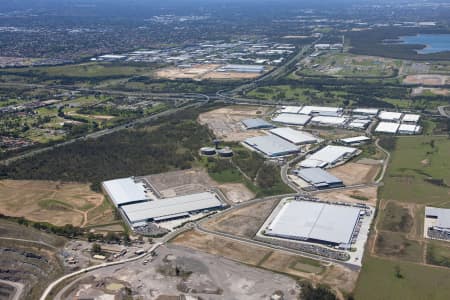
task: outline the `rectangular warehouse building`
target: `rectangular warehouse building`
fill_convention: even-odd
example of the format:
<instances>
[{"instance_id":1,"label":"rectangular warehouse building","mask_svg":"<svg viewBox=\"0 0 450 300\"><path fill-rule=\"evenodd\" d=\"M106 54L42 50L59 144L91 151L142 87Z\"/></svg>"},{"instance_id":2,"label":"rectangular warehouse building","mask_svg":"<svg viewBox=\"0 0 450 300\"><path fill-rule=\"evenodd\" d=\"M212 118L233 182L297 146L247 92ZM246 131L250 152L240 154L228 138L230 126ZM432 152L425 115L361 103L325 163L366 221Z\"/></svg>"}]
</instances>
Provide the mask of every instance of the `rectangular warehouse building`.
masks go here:
<instances>
[{"instance_id":1,"label":"rectangular warehouse building","mask_svg":"<svg viewBox=\"0 0 450 300\"><path fill-rule=\"evenodd\" d=\"M255 118L253 119L246 119L241 121L247 129L259 129L274 128L275 126L264 120L259 118Z\"/></svg>"},{"instance_id":2,"label":"rectangular warehouse building","mask_svg":"<svg viewBox=\"0 0 450 300\"><path fill-rule=\"evenodd\" d=\"M289 142L281 138L274 135L264 135L266 136L261 136L245 139L244 143L248 145L254 149L260 152L269 157L275 157L288 155L299 152L300 148L296 145Z\"/></svg>"},{"instance_id":3,"label":"rectangular warehouse building","mask_svg":"<svg viewBox=\"0 0 450 300\"><path fill-rule=\"evenodd\" d=\"M353 114L356 115L372 116L376 116L378 114L379 110L380 109L368 108L356 108L358 109L353 109Z\"/></svg>"},{"instance_id":4,"label":"rectangular warehouse building","mask_svg":"<svg viewBox=\"0 0 450 300\"><path fill-rule=\"evenodd\" d=\"M421 126L417 125L407 124L401 124L398 129L398 133L401 134L411 134L409 135L419 134L421 131Z\"/></svg>"},{"instance_id":5,"label":"rectangular warehouse building","mask_svg":"<svg viewBox=\"0 0 450 300\"><path fill-rule=\"evenodd\" d=\"M248 73L261 73L265 70L265 66L263 65L248 65L232 64L228 64L216 70L219 72L229 72Z\"/></svg>"},{"instance_id":6,"label":"rectangular warehouse building","mask_svg":"<svg viewBox=\"0 0 450 300\"><path fill-rule=\"evenodd\" d=\"M288 141L296 145L311 144L315 143L319 140L316 137L306 132L295 130L291 128L278 128L270 130L270 134L271 133Z\"/></svg>"},{"instance_id":7,"label":"rectangular warehouse building","mask_svg":"<svg viewBox=\"0 0 450 300\"><path fill-rule=\"evenodd\" d=\"M115 206L118 207L123 205L142 202L150 200L152 195L148 192L143 181L139 181L132 177L127 178L116 179L103 182L102 185L103 190L107 193L109 197Z\"/></svg>"},{"instance_id":8,"label":"rectangular warehouse building","mask_svg":"<svg viewBox=\"0 0 450 300\"><path fill-rule=\"evenodd\" d=\"M346 124L347 120L348 119L344 117L330 116L316 116L311 119L311 124L322 126L343 126Z\"/></svg>"},{"instance_id":9,"label":"rectangular warehouse building","mask_svg":"<svg viewBox=\"0 0 450 300\"><path fill-rule=\"evenodd\" d=\"M343 110L342 108L335 107L331 107L311 106L304 106L299 112L300 114L311 115L333 116L338 116L342 114Z\"/></svg>"},{"instance_id":10,"label":"rectangular warehouse building","mask_svg":"<svg viewBox=\"0 0 450 300\"><path fill-rule=\"evenodd\" d=\"M346 244L351 244L361 213L361 209L350 206L335 205L321 202L305 201L291 201L285 203L276 216L266 229L264 233L267 235L276 237L335 245Z\"/></svg>"},{"instance_id":11,"label":"rectangular warehouse building","mask_svg":"<svg viewBox=\"0 0 450 300\"><path fill-rule=\"evenodd\" d=\"M130 224L145 222L146 221L161 222L188 216L193 213L197 212L222 208L224 205L215 193L211 192L204 192L201 193L162 199L127 205L121 207Z\"/></svg>"},{"instance_id":12,"label":"rectangular warehouse building","mask_svg":"<svg viewBox=\"0 0 450 300\"><path fill-rule=\"evenodd\" d=\"M340 139L340 143L341 142L347 145L359 145L367 142L371 140L372 139L366 136L356 136L358 137L353 137Z\"/></svg>"},{"instance_id":13,"label":"rectangular warehouse building","mask_svg":"<svg viewBox=\"0 0 450 300\"><path fill-rule=\"evenodd\" d=\"M272 121L288 125L303 126L307 124L311 118L311 116L307 115L294 114L288 113L282 113L273 118L272 117Z\"/></svg>"},{"instance_id":14,"label":"rectangular warehouse building","mask_svg":"<svg viewBox=\"0 0 450 300\"><path fill-rule=\"evenodd\" d=\"M400 125L399 123L384 122L380 122L377 126L375 130L375 132L384 133L394 134L398 132L397 131Z\"/></svg>"},{"instance_id":15,"label":"rectangular warehouse building","mask_svg":"<svg viewBox=\"0 0 450 300\"><path fill-rule=\"evenodd\" d=\"M279 113L283 113L296 114L302 109L302 106L283 106L279 111Z\"/></svg>"},{"instance_id":16,"label":"rectangular warehouse building","mask_svg":"<svg viewBox=\"0 0 450 300\"><path fill-rule=\"evenodd\" d=\"M378 115L378 118L383 121L390 121L395 122L400 121L401 117L402 117L402 113L396 112L380 111Z\"/></svg>"},{"instance_id":17,"label":"rectangular warehouse building","mask_svg":"<svg viewBox=\"0 0 450 300\"><path fill-rule=\"evenodd\" d=\"M350 158L356 154L358 150L357 148L348 147L342 146L328 145L311 155L306 159L299 163L302 168L317 168L315 167L324 168L330 167L339 162Z\"/></svg>"},{"instance_id":18,"label":"rectangular warehouse building","mask_svg":"<svg viewBox=\"0 0 450 300\"><path fill-rule=\"evenodd\" d=\"M313 187L317 189L323 189L340 187L344 187L343 181L331 174L319 168L305 168L307 169L302 169L295 171L298 177L299 177L305 181Z\"/></svg>"}]
</instances>

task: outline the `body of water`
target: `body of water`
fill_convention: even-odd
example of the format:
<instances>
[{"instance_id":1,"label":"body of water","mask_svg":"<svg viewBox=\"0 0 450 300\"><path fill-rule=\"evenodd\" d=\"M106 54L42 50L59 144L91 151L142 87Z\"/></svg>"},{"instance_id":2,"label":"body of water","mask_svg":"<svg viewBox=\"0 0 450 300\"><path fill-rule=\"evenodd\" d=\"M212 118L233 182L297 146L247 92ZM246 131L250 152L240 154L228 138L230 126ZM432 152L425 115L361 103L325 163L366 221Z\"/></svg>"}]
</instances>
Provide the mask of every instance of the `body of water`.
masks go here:
<instances>
[{"instance_id":1,"label":"body of water","mask_svg":"<svg viewBox=\"0 0 450 300\"><path fill-rule=\"evenodd\" d=\"M402 36L398 39L404 44L417 44L426 45L424 49L416 50L418 54L426 54L437 53L441 52L450 51L450 34L419 34L414 36Z\"/></svg>"}]
</instances>

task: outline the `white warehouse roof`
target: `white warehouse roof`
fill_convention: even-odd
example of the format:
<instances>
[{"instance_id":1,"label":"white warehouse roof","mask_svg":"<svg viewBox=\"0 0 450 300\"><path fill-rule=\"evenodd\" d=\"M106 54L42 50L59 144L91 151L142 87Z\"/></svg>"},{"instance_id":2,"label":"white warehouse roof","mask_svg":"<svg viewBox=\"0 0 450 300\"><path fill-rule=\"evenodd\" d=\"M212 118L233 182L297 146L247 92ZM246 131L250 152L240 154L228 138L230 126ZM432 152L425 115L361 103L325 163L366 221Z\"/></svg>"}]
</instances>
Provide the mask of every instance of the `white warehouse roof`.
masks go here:
<instances>
[{"instance_id":1,"label":"white warehouse roof","mask_svg":"<svg viewBox=\"0 0 450 300\"><path fill-rule=\"evenodd\" d=\"M421 126L417 125L403 124L401 124L398 129L398 133L403 134L415 134L420 133L421 130Z\"/></svg>"},{"instance_id":2,"label":"white warehouse roof","mask_svg":"<svg viewBox=\"0 0 450 300\"><path fill-rule=\"evenodd\" d=\"M155 219L162 220L192 212L215 208L224 206L215 193L209 192L200 193L176 197L143 202L141 203L126 205L122 206L121 208L131 223L142 222L148 220Z\"/></svg>"},{"instance_id":3,"label":"white warehouse roof","mask_svg":"<svg viewBox=\"0 0 450 300\"><path fill-rule=\"evenodd\" d=\"M358 137L344 138L339 140L343 142L343 143L350 144L358 143L370 140L372 139L366 136L356 136Z\"/></svg>"},{"instance_id":4,"label":"white warehouse roof","mask_svg":"<svg viewBox=\"0 0 450 300\"><path fill-rule=\"evenodd\" d=\"M420 115L418 114L405 114L403 117L402 121L405 122L410 122L417 123L419 121L420 117Z\"/></svg>"},{"instance_id":5,"label":"white warehouse roof","mask_svg":"<svg viewBox=\"0 0 450 300\"><path fill-rule=\"evenodd\" d=\"M291 128L285 128L277 128L270 130L270 134L271 133L284 139L292 143L298 145L303 144L307 144L316 143L318 139L314 136L306 132L295 130Z\"/></svg>"},{"instance_id":6,"label":"white warehouse roof","mask_svg":"<svg viewBox=\"0 0 450 300\"><path fill-rule=\"evenodd\" d=\"M389 133L394 134L396 133L400 125L401 124L396 123L384 122L380 122L377 126L375 130L375 132Z\"/></svg>"},{"instance_id":7,"label":"white warehouse roof","mask_svg":"<svg viewBox=\"0 0 450 300\"><path fill-rule=\"evenodd\" d=\"M347 157L355 154L358 149L356 148L342 146L328 145L316 152L300 163L300 166L305 168L318 167L325 167L329 165L333 164Z\"/></svg>"},{"instance_id":8,"label":"white warehouse roof","mask_svg":"<svg viewBox=\"0 0 450 300\"><path fill-rule=\"evenodd\" d=\"M402 115L402 113L396 112L381 111L380 113L379 111L378 117L380 120L391 121L398 121L401 119Z\"/></svg>"},{"instance_id":9,"label":"white warehouse roof","mask_svg":"<svg viewBox=\"0 0 450 300\"><path fill-rule=\"evenodd\" d=\"M302 108L302 106L283 106L285 107L281 107L283 108L279 110L280 113L284 113L297 114Z\"/></svg>"},{"instance_id":10,"label":"white warehouse roof","mask_svg":"<svg viewBox=\"0 0 450 300\"><path fill-rule=\"evenodd\" d=\"M108 195L115 205L117 207L124 204L137 202L138 201L145 201L150 199L146 192L145 185L141 182L137 182L131 177L129 178L125 178L106 181L101 184Z\"/></svg>"},{"instance_id":11,"label":"white warehouse roof","mask_svg":"<svg viewBox=\"0 0 450 300\"><path fill-rule=\"evenodd\" d=\"M311 116L307 115L303 115L287 113L282 113L272 119L272 121L289 125L292 125L303 126L307 124L311 118Z\"/></svg>"},{"instance_id":12,"label":"white warehouse roof","mask_svg":"<svg viewBox=\"0 0 450 300\"><path fill-rule=\"evenodd\" d=\"M320 202L300 201L291 201L285 203L265 232L268 235L301 240L315 240L337 244L347 244L351 243L352 235L360 216L360 209L355 207L335 205Z\"/></svg>"},{"instance_id":13,"label":"white warehouse roof","mask_svg":"<svg viewBox=\"0 0 450 300\"><path fill-rule=\"evenodd\" d=\"M327 116L316 116L311 119L311 122L324 125L330 125L337 126L346 124L347 118L343 117Z\"/></svg>"},{"instance_id":14,"label":"white warehouse roof","mask_svg":"<svg viewBox=\"0 0 450 300\"><path fill-rule=\"evenodd\" d=\"M353 113L356 114L371 115L376 116L378 114L379 110L380 109L370 108L356 108L358 109L353 109Z\"/></svg>"},{"instance_id":15,"label":"white warehouse roof","mask_svg":"<svg viewBox=\"0 0 450 300\"><path fill-rule=\"evenodd\" d=\"M248 145L257 150L270 157L281 156L290 154L295 153L299 151L299 147L281 138L274 135L266 135L264 136L259 136L251 138L246 139L244 142Z\"/></svg>"},{"instance_id":16,"label":"white warehouse roof","mask_svg":"<svg viewBox=\"0 0 450 300\"><path fill-rule=\"evenodd\" d=\"M437 222L435 224L437 227L450 229L450 209L446 209L433 207L428 207L428 205L425 209L425 213L426 217L433 217L437 218Z\"/></svg>"},{"instance_id":17,"label":"white warehouse roof","mask_svg":"<svg viewBox=\"0 0 450 300\"><path fill-rule=\"evenodd\" d=\"M311 106L304 106L300 111L299 113L308 115L315 114L322 115L320 114L330 115L330 113L333 114L337 115L342 112L342 108L335 107L331 107Z\"/></svg>"}]
</instances>

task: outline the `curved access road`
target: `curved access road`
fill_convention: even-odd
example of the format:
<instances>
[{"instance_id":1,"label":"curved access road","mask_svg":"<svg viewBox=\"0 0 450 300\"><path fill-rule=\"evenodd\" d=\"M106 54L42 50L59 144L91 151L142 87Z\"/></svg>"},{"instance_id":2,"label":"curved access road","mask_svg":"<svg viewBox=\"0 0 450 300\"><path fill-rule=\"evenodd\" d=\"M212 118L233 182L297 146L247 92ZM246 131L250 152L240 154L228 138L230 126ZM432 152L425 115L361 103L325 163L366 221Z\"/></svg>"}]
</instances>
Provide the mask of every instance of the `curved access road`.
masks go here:
<instances>
[{"instance_id":1,"label":"curved access road","mask_svg":"<svg viewBox=\"0 0 450 300\"><path fill-rule=\"evenodd\" d=\"M117 265L138 260L148 255L162 245L162 243L156 243L149 249L144 253L138 256L123 260L114 262L105 263L85 268L75 272L66 275L61 277L53 282L49 285L41 296L39 300L46 300L53 289L59 284L65 280L78 275L82 274L98 269L115 265Z\"/></svg>"},{"instance_id":2,"label":"curved access road","mask_svg":"<svg viewBox=\"0 0 450 300\"><path fill-rule=\"evenodd\" d=\"M385 153L386 156L383 162L383 165L381 173L375 181L376 184L380 184L384 177L390 160L390 152L385 149L379 145L379 140L378 138L375 142L375 146L384 153Z\"/></svg>"}]
</instances>

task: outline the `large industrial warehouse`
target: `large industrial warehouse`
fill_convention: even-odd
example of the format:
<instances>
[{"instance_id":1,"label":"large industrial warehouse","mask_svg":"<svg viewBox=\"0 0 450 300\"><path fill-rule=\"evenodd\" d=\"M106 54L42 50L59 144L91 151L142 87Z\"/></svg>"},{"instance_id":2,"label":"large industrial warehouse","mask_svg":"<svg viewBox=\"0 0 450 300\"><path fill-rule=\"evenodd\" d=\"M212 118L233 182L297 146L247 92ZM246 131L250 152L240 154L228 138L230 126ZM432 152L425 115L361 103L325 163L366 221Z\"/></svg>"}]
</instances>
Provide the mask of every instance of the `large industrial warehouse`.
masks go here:
<instances>
[{"instance_id":1,"label":"large industrial warehouse","mask_svg":"<svg viewBox=\"0 0 450 300\"><path fill-rule=\"evenodd\" d=\"M253 149L260 152L265 155L269 157L276 157L288 155L296 153L300 151L300 148L296 145L289 142L277 136L273 135L266 135L264 136L259 136L251 138L245 139L244 143L249 146Z\"/></svg>"},{"instance_id":2,"label":"large industrial warehouse","mask_svg":"<svg viewBox=\"0 0 450 300\"><path fill-rule=\"evenodd\" d=\"M287 201L272 221L267 227L264 234L271 236L290 239L336 245L346 245L351 244L362 212L360 208L350 206L336 205L322 202L306 201Z\"/></svg>"},{"instance_id":3,"label":"large industrial warehouse","mask_svg":"<svg viewBox=\"0 0 450 300\"><path fill-rule=\"evenodd\" d=\"M356 148L342 146L328 145L313 154L306 159L299 163L302 168L314 168L318 167L321 168L325 168L330 167L344 160L348 159L357 154L358 149Z\"/></svg>"},{"instance_id":4,"label":"large industrial warehouse","mask_svg":"<svg viewBox=\"0 0 450 300\"><path fill-rule=\"evenodd\" d=\"M275 126L264 120L259 118L255 118L253 119L248 119L242 120L243 125L247 128L245 129L261 129L274 128Z\"/></svg>"},{"instance_id":5,"label":"large industrial warehouse","mask_svg":"<svg viewBox=\"0 0 450 300\"><path fill-rule=\"evenodd\" d=\"M144 202L122 206L122 210L130 223L134 224L142 222L151 221L157 222L162 221L166 221L183 217L187 217L191 214L197 212L222 208L223 204L218 198L216 194L211 192L205 192L196 194L189 195Z\"/></svg>"},{"instance_id":6,"label":"large industrial warehouse","mask_svg":"<svg viewBox=\"0 0 450 300\"><path fill-rule=\"evenodd\" d=\"M344 185L342 180L327 172L322 169L318 168L305 168L307 169L302 169L294 171L296 175L306 182L312 187L316 189L323 189L332 188L343 187Z\"/></svg>"},{"instance_id":7,"label":"large industrial warehouse","mask_svg":"<svg viewBox=\"0 0 450 300\"><path fill-rule=\"evenodd\" d=\"M291 143L298 145L308 144L312 144L318 142L318 139L314 136L313 135L306 132L302 131L295 130L291 128L277 128L270 130L270 134L271 133L286 140Z\"/></svg>"},{"instance_id":8,"label":"large industrial warehouse","mask_svg":"<svg viewBox=\"0 0 450 300\"><path fill-rule=\"evenodd\" d=\"M147 221L152 222L161 222L186 217L199 212L220 209L226 206L219 198L217 194L211 191L167 198L161 198L155 195L158 193L152 188L151 183L144 178L139 178L131 177L127 178L117 179L103 182L102 187L115 206L119 209L129 225L134 228L144 225Z\"/></svg>"},{"instance_id":9,"label":"large industrial warehouse","mask_svg":"<svg viewBox=\"0 0 450 300\"><path fill-rule=\"evenodd\" d=\"M103 182L102 186L104 190L108 195L111 200L116 207L119 207L123 205L142 202L151 200L154 197L146 187L144 181L140 180L139 181L132 177L128 178L116 179Z\"/></svg>"},{"instance_id":10,"label":"large industrial warehouse","mask_svg":"<svg viewBox=\"0 0 450 300\"><path fill-rule=\"evenodd\" d=\"M282 113L271 119L273 120L271 121L288 125L303 126L307 124L311 118L311 116L307 115L294 114L290 113Z\"/></svg>"}]
</instances>

